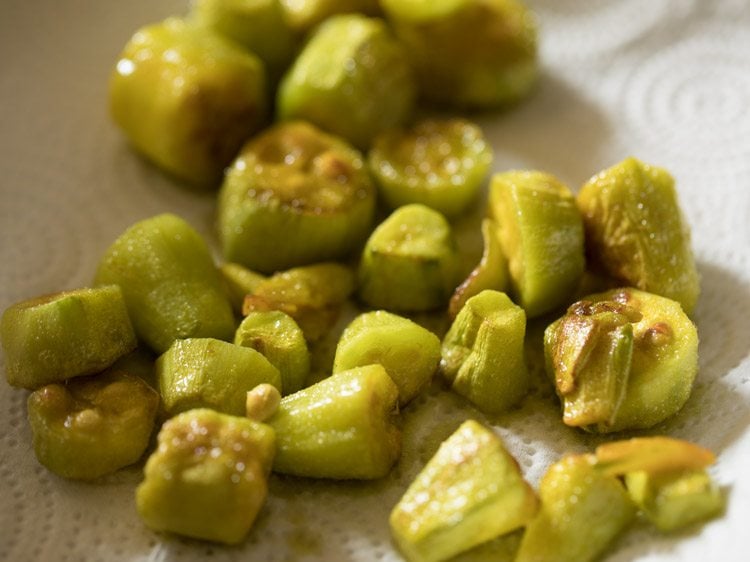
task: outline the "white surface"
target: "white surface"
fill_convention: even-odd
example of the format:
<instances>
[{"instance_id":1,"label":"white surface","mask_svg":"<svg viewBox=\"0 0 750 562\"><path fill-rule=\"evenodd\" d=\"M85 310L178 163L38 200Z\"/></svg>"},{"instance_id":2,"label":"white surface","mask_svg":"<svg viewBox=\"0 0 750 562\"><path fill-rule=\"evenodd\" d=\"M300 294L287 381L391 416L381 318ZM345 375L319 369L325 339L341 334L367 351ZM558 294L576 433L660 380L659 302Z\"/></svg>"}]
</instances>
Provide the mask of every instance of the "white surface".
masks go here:
<instances>
[{"instance_id":1,"label":"white surface","mask_svg":"<svg viewBox=\"0 0 750 562\"><path fill-rule=\"evenodd\" d=\"M714 473L730 495L726 516L673 538L638 527L616 544L607 561L747 561L749 547L750 383L750 7L745 0L534 0L542 27L543 76L537 95L515 111L482 120L496 150L496 170L523 167L546 169L575 187L601 169L631 154L669 169L676 176L682 204L691 225L704 290L695 315L701 338L699 377L693 395L682 413L654 431L693 440L719 453ZM212 240L213 196L184 191L132 154L106 116L107 75L122 45L138 26L184 10L183 1L3 0L0 14L0 310L18 300L89 283L100 254L115 237L136 220L169 210L185 217ZM399 560L388 540L387 515L408 482L444 438L472 411L448 393L422 399L406 416L407 451L393 476L376 484L339 484L273 479L269 504L243 547L229 549L154 535L143 527L134 510L133 491L141 475L134 467L95 484L65 482L42 469L34 458L25 417L25 393L2 384L0 390L0 560L198 560L210 553L213 560ZM496 420L496 425L533 483L563 451L585 451L598 441L562 427L551 398L532 396L517 410Z\"/></svg>"}]
</instances>

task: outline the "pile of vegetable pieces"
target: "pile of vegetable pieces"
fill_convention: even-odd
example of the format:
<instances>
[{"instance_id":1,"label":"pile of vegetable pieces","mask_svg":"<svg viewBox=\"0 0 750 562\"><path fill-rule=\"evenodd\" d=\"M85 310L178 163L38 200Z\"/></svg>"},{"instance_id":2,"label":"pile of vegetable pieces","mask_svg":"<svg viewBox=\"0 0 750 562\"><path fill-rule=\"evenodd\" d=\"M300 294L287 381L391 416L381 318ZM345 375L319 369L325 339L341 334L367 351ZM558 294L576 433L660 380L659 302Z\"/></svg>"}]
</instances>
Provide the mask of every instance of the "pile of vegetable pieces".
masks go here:
<instances>
[{"instance_id":1,"label":"pile of vegetable pieces","mask_svg":"<svg viewBox=\"0 0 750 562\"><path fill-rule=\"evenodd\" d=\"M135 223L113 242L100 261L91 287L20 302L4 312L0 326L8 384L30 390L28 409L37 459L51 471L68 478L92 480L136 462L146 454L154 428L162 425L136 495L138 511L149 528L227 544L243 542L265 500L269 472L327 479L379 479L388 474L401 456L399 413L437 377L481 412L495 416L515 407L533 386L526 345L527 319L550 319L544 337L544 368L561 402L563 424L598 433L650 428L678 412L689 397L697 371L697 330L689 317L699 295L699 281L673 178L666 171L631 158L597 174L575 194L546 172L519 170L492 174L485 204L480 201L493 154L479 127L464 118L416 116L416 100L460 110L505 107L530 93L536 74L536 28L530 12L516 0L342 1L198 0L188 18L173 18L138 31L125 48L111 79L111 115L136 149L170 174L194 185L219 186L217 228L224 263L217 268L206 241L184 220L168 213ZM590 454L565 457L550 467L537 493L526 483L514 458L491 428L467 419L433 456L391 513L394 542L409 561L441 561L525 526L516 561L595 560L639 512L665 532L720 514L724 499L705 469L716 460L708 450L664 436L608 442ZM478 205L486 206L481 262L465 272L453 225ZM358 313L338 337L334 356L327 361L314 353L318 342L330 337L342 309L356 301ZM448 331L426 329L423 314L446 319ZM153 368L144 348L158 355ZM279 121L268 128L272 106Z\"/></svg>"}]
</instances>

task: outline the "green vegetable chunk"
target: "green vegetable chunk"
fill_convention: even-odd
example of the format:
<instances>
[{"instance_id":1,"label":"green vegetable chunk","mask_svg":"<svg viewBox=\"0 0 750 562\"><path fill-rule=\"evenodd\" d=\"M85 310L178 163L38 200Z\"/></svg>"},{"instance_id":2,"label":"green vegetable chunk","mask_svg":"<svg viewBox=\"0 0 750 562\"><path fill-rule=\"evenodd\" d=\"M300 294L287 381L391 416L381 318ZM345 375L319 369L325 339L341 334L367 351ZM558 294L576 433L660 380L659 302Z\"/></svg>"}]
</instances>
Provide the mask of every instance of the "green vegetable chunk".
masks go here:
<instances>
[{"instance_id":1,"label":"green vegetable chunk","mask_svg":"<svg viewBox=\"0 0 750 562\"><path fill-rule=\"evenodd\" d=\"M537 80L537 29L532 13L519 0L381 0L381 4L399 39L404 45L416 75L422 97L438 103L467 108L490 108L508 105L526 96Z\"/></svg>"},{"instance_id":2,"label":"green vegetable chunk","mask_svg":"<svg viewBox=\"0 0 750 562\"><path fill-rule=\"evenodd\" d=\"M296 40L295 33L285 19L285 13L279 0L195 0L192 6L191 19L197 24L208 28L236 42L261 59L269 76L269 81L275 83L292 60L296 49Z\"/></svg>"},{"instance_id":3,"label":"green vegetable chunk","mask_svg":"<svg viewBox=\"0 0 750 562\"><path fill-rule=\"evenodd\" d=\"M524 356L524 343L526 320L524 311L513 303L504 293L486 290L468 300L457 316L445 337L442 344L441 372L454 391L468 399L485 413L494 414L501 413L519 402L529 389L530 379Z\"/></svg>"},{"instance_id":4,"label":"green vegetable chunk","mask_svg":"<svg viewBox=\"0 0 750 562\"><path fill-rule=\"evenodd\" d=\"M270 273L296 266L344 257L354 250L366 237L371 225L375 204L375 189L370 180L362 155L341 139L327 134L307 123L293 122L276 125L247 143L227 173L219 195L218 210L219 237L225 258L263 273Z\"/></svg>"},{"instance_id":5,"label":"green vegetable chunk","mask_svg":"<svg viewBox=\"0 0 750 562\"><path fill-rule=\"evenodd\" d=\"M143 455L153 431L159 402L159 395L141 379L116 368L94 376L77 378L63 384L53 383L34 391L28 398L28 417L33 435L33 445L38 461L57 475L73 479L92 480L134 463Z\"/></svg>"},{"instance_id":6,"label":"green vegetable chunk","mask_svg":"<svg viewBox=\"0 0 750 562\"><path fill-rule=\"evenodd\" d=\"M603 293L592 295L570 307L566 315L549 326L545 332L545 352L548 374L555 382L557 391L563 402L565 423L598 432L612 432L627 429L649 428L673 415L680 410L689 397L697 371L697 356L698 338L696 328L676 301L634 289L616 289Z\"/></svg>"},{"instance_id":7,"label":"green vegetable chunk","mask_svg":"<svg viewBox=\"0 0 750 562\"><path fill-rule=\"evenodd\" d=\"M280 311L270 311L266 312L251 312L241 323L235 335L234 343L239 346L255 349L268 359L279 371L281 376L281 384L284 394L290 394L298 391L303 387L310 370L310 357L307 345L302 331L294 320L288 315Z\"/></svg>"},{"instance_id":8,"label":"green vegetable chunk","mask_svg":"<svg viewBox=\"0 0 750 562\"><path fill-rule=\"evenodd\" d=\"M450 226L443 215L423 205L413 204L398 208L374 230L366 244L359 267L359 297L370 307L399 311L426 311L444 306L455 286L457 275L457 250Z\"/></svg>"},{"instance_id":9,"label":"green vegetable chunk","mask_svg":"<svg viewBox=\"0 0 750 562\"><path fill-rule=\"evenodd\" d=\"M715 517L724 510L724 499L719 488L713 483L706 470L687 470L685 471L653 475L645 471L634 472L626 475L625 482L631 497L649 519L660 531L669 532L681 529L689 525Z\"/></svg>"},{"instance_id":10,"label":"green vegetable chunk","mask_svg":"<svg viewBox=\"0 0 750 562\"><path fill-rule=\"evenodd\" d=\"M17 303L5 310L0 321L0 340L5 357L5 372L8 383L13 386L34 389L49 383L61 381L74 377L100 372L134 349L137 343L120 287L110 285L91 289L81 289L44 296Z\"/></svg>"},{"instance_id":11,"label":"green vegetable chunk","mask_svg":"<svg viewBox=\"0 0 750 562\"><path fill-rule=\"evenodd\" d=\"M267 278L239 264L233 263L225 263L220 266L219 270L223 279L230 301L234 310L239 313L242 311L245 298L247 295L252 293L259 284Z\"/></svg>"},{"instance_id":12,"label":"green vegetable chunk","mask_svg":"<svg viewBox=\"0 0 750 562\"><path fill-rule=\"evenodd\" d=\"M541 502L541 508L536 516L528 525L515 560L517 562L589 562L598 558L612 541L634 520L636 510L622 484L616 478L597 471L592 455L577 455L564 458L550 467L541 481L539 491Z\"/></svg>"},{"instance_id":13,"label":"green vegetable chunk","mask_svg":"<svg viewBox=\"0 0 750 562\"><path fill-rule=\"evenodd\" d=\"M245 298L242 312L247 315L255 311L281 310L293 318L302 330L307 340L313 342L322 338L330 329L338 317L342 306L353 293L355 286L354 272L348 267L334 263L321 263L313 265L294 268L275 274L257 285L250 295Z\"/></svg>"},{"instance_id":14,"label":"green vegetable chunk","mask_svg":"<svg viewBox=\"0 0 750 562\"><path fill-rule=\"evenodd\" d=\"M478 294L484 290L494 290L504 292L508 290L510 282L507 262L500 243L498 226L496 222L490 219L484 219L481 224L481 230L483 241L483 252L479 264L471 271L469 275L455 290L449 302L449 314L453 319L463 307L468 299Z\"/></svg>"},{"instance_id":15,"label":"green vegetable chunk","mask_svg":"<svg viewBox=\"0 0 750 562\"><path fill-rule=\"evenodd\" d=\"M403 406L417 396L429 383L438 366L440 359L440 340L431 332L408 319L383 311L375 311L360 315L351 322L344 331L337 345L333 368L334 373L376 363L381 364L399 389L399 405Z\"/></svg>"},{"instance_id":16,"label":"green vegetable chunk","mask_svg":"<svg viewBox=\"0 0 750 562\"><path fill-rule=\"evenodd\" d=\"M370 166L381 195L389 207L393 208L412 203L424 204L450 217L458 216L475 200L492 163L492 147L486 142L479 126L464 119L453 118L449 119L428 119L417 122L409 127L388 130L376 137L368 157Z\"/></svg>"},{"instance_id":17,"label":"green vegetable chunk","mask_svg":"<svg viewBox=\"0 0 750 562\"><path fill-rule=\"evenodd\" d=\"M605 443L596 449L597 468L605 473L616 476L624 476L626 486L631 498L651 522L661 531L670 532L717 515L724 509L724 497L705 469L716 461L713 452L692 443L667 437L656 436Z\"/></svg>"},{"instance_id":18,"label":"green vegetable chunk","mask_svg":"<svg viewBox=\"0 0 750 562\"><path fill-rule=\"evenodd\" d=\"M622 304L610 301L595 303L580 301L569 307L567 314L546 335L547 360L550 364L549 368L554 372L556 388L563 401L563 420L566 425L577 426L600 425L603 429L613 424L625 395L630 374L633 349L633 322L639 322L642 317L639 312Z\"/></svg>"},{"instance_id":19,"label":"green vegetable chunk","mask_svg":"<svg viewBox=\"0 0 750 562\"><path fill-rule=\"evenodd\" d=\"M686 312L691 315L699 295L699 278L691 248L689 228L679 207L674 179L666 170L643 163L633 157L628 159L596 175L581 188L577 199L584 221L588 251L601 268L623 286L630 286L678 301Z\"/></svg>"},{"instance_id":20,"label":"green vegetable chunk","mask_svg":"<svg viewBox=\"0 0 750 562\"><path fill-rule=\"evenodd\" d=\"M157 381L164 406L168 413L174 414L195 408L209 408L232 415L245 415L247 393L260 383L269 383L281 391L282 379L278 369L256 350L209 338L192 338L176 341L156 362Z\"/></svg>"},{"instance_id":21,"label":"green vegetable chunk","mask_svg":"<svg viewBox=\"0 0 750 562\"><path fill-rule=\"evenodd\" d=\"M136 490L136 501L138 512L148 527L156 531L166 531L189 537L229 544L240 543L251 527L267 495L267 478L274 454L275 434L269 426L245 418L226 415L206 409L196 409L181 414L166 422L159 433L157 450L152 454L145 466L145 479Z\"/></svg>"},{"instance_id":22,"label":"green vegetable chunk","mask_svg":"<svg viewBox=\"0 0 750 562\"><path fill-rule=\"evenodd\" d=\"M473 420L467 420L446 440L410 486L390 516L391 531L399 548L409 562L438 562L523 526L535 516L538 504L534 491L524 480L517 463L494 433Z\"/></svg>"},{"instance_id":23,"label":"green vegetable chunk","mask_svg":"<svg viewBox=\"0 0 750 562\"><path fill-rule=\"evenodd\" d=\"M144 27L135 33L121 54L110 79L110 110L112 117L136 149L164 170L189 183L214 187L219 183L224 169L236 154L244 140L259 128L266 118L267 110L266 78L262 63L256 56L206 29L199 28L176 18L170 18L161 23Z\"/></svg>"},{"instance_id":24,"label":"green vegetable chunk","mask_svg":"<svg viewBox=\"0 0 750 562\"><path fill-rule=\"evenodd\" d=\"M569 189L551 175L533 171L512 171L493 176L490 190L490 213L499 224L499 233L504 252L508 260L513 299L524 308L530 318L544 314L566 303L577 287L584 270L584 247L583 224L572 194Z\"/></svg>"},{"instance_id":25,"label":"green vegetable chunk","mask_svg":"<svg viewBox=\"0 0 750 562\"><path fill-rule=\"evenodd\" d=\"M334 374L318 383L283 398L277 413L267 421L276 431L278 446L273 470L280 473L319 478L342 479L375 479L385 476L400 455L401 434L392 421L397 412L398 389L381 365L369 365Z\"/></svg>"},{"instance_id":26,"label":"green vegetable chunk","mask_svg":"<svg viewBox=\"0 0 750 562\"><path fill-rule=\"evenodd\" d=\"M346 139L361 149L367 148L376 135L387 129L404 123L411 114L414 100L414 87L411 71L401 46L392 36L382 20L355 14L333 16L318 27L281 82L277 95L277 113L280 120L304 119Z\"/></svg>"},{"instance_id":27,"label":"green vegetable chunk","mask_svg":"<svg viewBox=\"0 0 750 562\"><path fill-rule=\"evenodd\" d=\"M99 265L95 280L97 284L119 284L137 336L157 352L164 353L176 339L195 337L211 337L228 341L234 333L234 319L231 307L207 245L198 233L184 220L172 214L163 214L139 222L127 229L106 251Z\"/></svg>"},{"instance_id":28,"label":"green vegetable chunk","mask_svg":"<svg viewBox=\"0 0 750 562\"><path fill-rule=\"evenodd\" d=\"M308 31L324 20L336 14L351 13L357 12L376 16L379 12L378 0L280 0L280 3L291 26L301 34Z\"/></svg>"}]
</instances>

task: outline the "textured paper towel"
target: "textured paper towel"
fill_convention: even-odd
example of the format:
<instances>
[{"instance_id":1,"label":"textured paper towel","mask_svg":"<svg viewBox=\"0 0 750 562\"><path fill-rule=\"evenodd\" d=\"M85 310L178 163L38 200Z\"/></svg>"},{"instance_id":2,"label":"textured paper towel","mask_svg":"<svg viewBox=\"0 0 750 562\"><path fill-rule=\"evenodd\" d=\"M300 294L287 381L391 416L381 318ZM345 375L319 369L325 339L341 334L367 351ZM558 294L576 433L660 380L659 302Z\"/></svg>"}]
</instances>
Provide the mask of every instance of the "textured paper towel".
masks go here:
<instances>
[{"instance_id":1,"label":"textured paper towel","mask_svg":"<svg viewBox=\"0 0 750 562\"><path fill-rule=\"evenodd\" d=\"M655 431L695 441L719 453L714 475L730 495L726 516L697 529L667 538L639 525L613 547L608 562L747 560L750 499L747 470L750 465L750 383L750 24L750 8L745 0L538 0L531 2L541 20L543 75L536 96L514 111L481 120L496 150L495 170L523 167L545 169L576 187L599 170L631 155L667 168L676 176L682 204L690 222L704 290L695 315L701 337L699 374L694 392L684 411ZM107 75L122 45L138 26L186 10L183 0L114 2L97 0L3 0L0 19L0 308L38 294L87 285L102 250L132 222L168 210L182 215L212 240L213 196L184 191L133 154L106 117ZM261 560L266 561L399 560L389 541L387 515L411 478L460 421L474 412L448 393L432 393L406 414L406 451L397 471L383 482L372 484L337 484L273 478L269 502L245 545L229 549L154 535L143 527L134 509L133 490L140 478L140 467L130 468L94 484L67 482L50 474L35 462L25 415L26 394L0 382L0 560ZM564 452L589 450L598 440L563 427L551 396L534 394L517 410L493 421L530 480L536 483L548 464Z\"/></svg>"}]
</instances>

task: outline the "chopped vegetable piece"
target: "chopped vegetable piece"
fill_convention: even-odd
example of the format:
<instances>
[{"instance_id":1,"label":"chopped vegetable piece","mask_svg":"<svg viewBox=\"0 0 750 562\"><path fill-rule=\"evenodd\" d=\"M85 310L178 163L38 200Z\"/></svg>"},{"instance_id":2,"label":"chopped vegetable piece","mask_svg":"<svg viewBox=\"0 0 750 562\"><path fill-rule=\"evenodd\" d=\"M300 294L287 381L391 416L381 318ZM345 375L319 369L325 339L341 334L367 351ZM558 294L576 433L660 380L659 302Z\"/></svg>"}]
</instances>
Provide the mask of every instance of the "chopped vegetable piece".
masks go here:
<instances>
[{"instance_id":1,"label":"chopped vegetable piece","mask_svg":"<svg viewBox=\"0 0 750 562\"><path fill-rule=\"evenodd\" d=\"M453 106L475 108L488 108L507 105L527 96L537 79L537 29L533 15L523 3L517 0L457 0L439 1L411 0L381 0L381 4L398 37L404 45L417 78L421 96L428 100Z\"/></svg>"},{"instance_id":2,"label":"chopped vegetable piece","mask_svg":"<svg viewBox=\"0 0 750 562\"><path fill-rule=\"evenodd\" d=\"M664 533L674 531L694 523L715 517L723 511L725 502L720 490L713 482L705 470L686 470L653 475L645 471L628 473L625 477L625 482L631 497L655 526Z\"/></svg>"},{"instance_id":3,"label":"chopped vegetable piece","mask_svg":"<svg viewBox=\"0 0 750 562\"><path fill-rule=\"evenodd\" d=\"M475 200L492 163L492 148L486 141L479 126L464 119L453 118L449 119L428 119L420 121L407 128L392 129L378 135L368 156L370 166L381 195L389 207L393 208L412 203L424 204L450 217L458 216Z\"/></svg>"},{"instance_id":4,"label":"chopped vegetable piece","mask_svg":"<svg viewBox=\"0 0 750 562\"><path fill-rule=\"evenodd\" d=\"M145 468L145 479L136 490L136 501L138 512L148 527L156 531L167 531L194 538L229 544L240 543L251 527L267 495L267 478L273 458L275 438L274 431L268 426L245 418L226 415L207 409L196 409L181 414L166 422L159 433L157 450L149 458Z\"/></svg>"},{"instance_id":5,"label":"chopped vegetable piece","mask_svg":"<svg viewBox=\"0 0 750 562\"><path fill-rule=\"evenodd\" d=\"M596 470L593 455L577 455L564 458L550 467L540 482L541 509L528 525L514 562L589 562L598 558L608 546L634 519L636 509L619 480Z\"/></svg>"},{"instance_id":6,"label":"chopped vegetable piece","mask_svg":"<svg viewBox=\"0 0 750 562\"><path fill-rule=\"evenodd\" d=\"M642 317L637 311L619 303L611 302L591 303L587 301L580 301L570 307L566 315L545 332L545 347L547 354L547 361L555 375L555 385L563 403L563 420L566 425L576 426L600 425L603 429L614 423L625 395L630 374L633 348L633 328L631 322L638 322Z\"/></svg>"},{"instance_id":7,"label":"chopped vegetable piece","mask_svg":"<svg viewBox=\"0 0 750 562\"><path fill-rule=\"evenodd\" d=\"M676 301L628 287L592 295L570 307L566 315L549 326L545 333L545 351L548 375L555 380L557 389L569 414L564 420L570 425L579 425L590 431L608 432L651 427L673 415L682 408L690 395L697 370L698 337L696 328ZM628 342L626 322L632 327L632 347ZM618 396L624 383L624 397Z\"/></svg>"},{"instance_id":8,"label":"chopped vegetable piece","mask_svg":"<svg viewBox=\"0 0 750 562\"><path fill-rule=\"evenodd\" d=\"M191 19L198 25L207 27L239 44L262 60L269 75L269 80L272 84L276 82L294 57L296 46L295 34L285 18L285 13L279 0L195 0L192 5Z\"/></svg>"},{"instance_id":9,"label":"chopped vegetable piece","mask_svg":"<svg viewBox=\"0 0 750 562\"><path fill-rule=\"evenodd\" d=\"M281 5L291 26L301 33L307 32L327 18L336 14L351 13L357 12L376 16L379 12L378 0L280 0Z\"/></svg>"},{"instance_id":10,"label":"chopped vegetable piece","mask_svg":"<svg viewBox=\"0 0 750 562\"><path fill-rule=\"evenodd\" d=\"M442 343L441 372L454 391L466 398L484 412L494 414L502 412L519 402L529 389L530 379L524 356L524 340L526 325L525 313L504 294L496 291L486 290L468 300L457 316Z\"/></svg>"},{"instance_id":11,"label":"chopped vegetable piece","mask_svg":"<svg viewBox=\"0 0 750 562\"><path fill-rule=\"evenodd\" d=\"M444 306L455 285L457 274L457 251L450 225L441 214L423 205L413 204L398 208L375 229L366 243L359 269L359 296L370 307L396 311L426 311Z\"/></svg>"},{"instance_id":12,"label":"chopped vegetable piece","mask_svg":"<svg viewBox=\"0 0 750 562\"><path fill-rule=\"evenodd\" d=\"M523 478L517 463L494 433L473 420L468 420L450 437L446 440L410 486L390 516L391 531L401 551L409 562L436 562L447 559L472 547L521 527L534 517L538 504L535 493Z\"/></svg>"},{"instance_id":13,"label":"chopped vegetable piece","mask_svg":"<svg viewBox=\"0 0 750 562\"><path fill-rule=\"evenodd\" d=\"M279 310L291 316L298 324L308 341L317 341L325 335L336 321L342 306L353 293L355 286L354 272L350 268L334 263L322 263L294 268L276 274L256 286L252 293L245 298L243 312L246 316L255 311Z\"/></svg>"},{"instance_id":14,"label":"chopped vegetable piece","mask_svg":"<svg viewBox=\"0 0 750 562\"><path fill-rule=\"evenodd\" d=\"M34 389L49 383L61 381L77 376L93 374L102 371L118 359L136 348L137 343L120 287L110 285L91 289L81 289L44 296L17 303L5 310L0 321L0 339L5 357L5 371L8 383L13 386Z\"/></svg>"},{"instance_id":15,"label":"chopped vegetable piece","mask_svg":"<svg viewBox=\"0 0 750 562\"><path fill-rule=\"evenodd\" d=\"M252 293L259 284L267 278L239 264L233 263L224 263L219 269L222 276L233 308L236 312L241 313L246 295Z\"/></svg>"},{"instance_id":16,"label":"chopped vegetable piece","mask_svg":"<svg viewBox=\"0 0 750 562\"><path fill-rule=\"evenodd\" d=\"M370 180L362 155L341 139L327 134L307 123L293 122L277 125L260 134L245 145L227 173L219 195L218 210L219 236L225 258L263 273L270 273L296 266L345 257L363 242L371 226L375 203L375 189Z\"/></svg>"},{"instance_id":17,"label":"chopped vegetable piece","mask_svg":"<svg viewBox=\"0 0 750 562\"><path fill-rule=\"evenodd\" d=\"M481 230L483 241L483 252L479 263L471 272L467 278L455 290L449 304L449 315L454 319L468 299L478 294L484 290L493 290L506 292L510 282L507 262L503 253L499 238L499 231L497 223L490 219L484 219L481 224Z\"/></svg>"},{"instance_id":18,"label":"chopped vegetable piece","mask_svg":"<svg viewBox=\"0 0 750 562\"><path fill-rule=\"evenodd\" d=\"M624 286L630 286L678 301L688 315L692 313L699 294L699 278L691 248L689 228L680 209L672 177L666 170L643 163L633 157L628 159L596 175L581 188L577 201L583 217L589 255L611 276Z\"/></svg>"},{"instance_id":19,"label":"chopped vegetable piece","mask_svg":"<svg viewBox=\"0 0 750 562\"><path fill-rule=\"evenodd\" d=\"M333 16L317 28L281 82L277 95L277 113L280 120L304 119L346 139L359 148L366 149L377 134L405 122L412 112L415 91L411 70L400 43L395 40L382 20L355 14Z\"/></svg>"},{"instance_id":20,"label":"chopped vegetable piece","mask_svg":"<svg viewBox=\"0 0 750 562\"><path fill-rule=\"evenodd\" d=\"M28 416L33 435L34 450L40 463L57 475L73 479L92 480L134 463L143 455L152 433L159 403L159 395L139 377L126 374L121 370L110 370L95 376L77 378L64 384L50 384L35 391L28 397Z\"/></svg>"},{"instance_id":21,"label":"chopped vegetable piece","mask_svg":"<svg viewBox=\"0 0 750 562\"><path fill-rule=\"evenodd\" d=\"M209 338L192 338L177 341L156 362L157 379L164 406L167 412L174 414L195 408L211 408L228 414L240 416L246 413L246 393L262 383L269 383L282 391L282 380L278 369L256 350Z\"/></svg>"},{"instance_id":22,"label":"chopped vegetable piece","mask_svg":"<svg viewBox=\"0 0 750 562\"><path fill-rule=\"evenodd\" d=\"M437 369L440 359L440 340L431 332L408 319L383 311L375 311L359 315L345 329L337 345L333 368L334 373L375 363L381 364L399 389L399 406L405 405L415 397L428 385Z\"/></svg>"},{"instance_id":23,"label":"chopped vegetable piece","mask_svg":"<svg viewBox=\"0 0 750 562\"><path fill-rule=\"evenodd\" d=\"M617 441L600 445L596 450L596 468L609 475L624 476L627 489L632 499L656 527L665 532L676 530L692 523L710 518L721 512L724 506L724 499L719 489L712 481L705 469L716 460L711 451L689 442L662 436L656 436Z\"/></svg>"},{"instance_id":24,"label":"chopped vegetable piece","mask_svg":"<svg viewBox=\"0 0 750 562\"><path fill-rule=\"evenodd\" d=\"M125 47L112 74L110 85L110 110L115 123L121 128L135 148L164 170L189 183L214 187L220 182L224 169L236 154L244 140L261 126L266 117L268 105L265 74L262 62L254 55L208 30L191 25L177 18L170 18L161 23L144 27L137 31Z\"/></svg>"},{"instance_id":25,"label":"chopped vegetable piece","mask_svg":"<svg viewBox=\"0 0 750 562\"><path fill-rule=\"evenodd\" d=\"M276 431L278 446L273 468L275 472L319 478L342 479L373 479L385 476L400 455L401 434L392 421L397 412L398 389L381 365L369 365L334 374L318 383L283 398L276 414L267 421Z\"/></svg>"},{"instance_id":26,"label":"chopped vegetable piece","mask_svg":"<svg viewBox=\"0 0 750 562\"><path fill-rule=\"evenodd\" d=\"M137 336L159 353L166 351L176 339L195 337L211 337L229 341L234 331L233 313L207 245L198 233L184 220L172 214L163 214L139 222L127 229L106 251L99 265L95 280L97 284L119 284Z\"/></svg>"},{"instance_id":27,"label":"chopped vegetable piece","mask_svg":"<svg viewBox=\"0 0 750 562\"><path fill-rule=\"evenodd\" d=\"M279 370L281 377L281 384L284 394L290 394L299 390L303 387L310 370L310 354L302 331L291 317L280 311L270 311L266 312L250 312L240 325L235 335L234 344L254 349L262 354Z\"/></svg>"},{"instance_id":28,"label":"chopped vegetable piece","mask_svg":"<svg viewBox=\"0 0 750 562\"><path fill-rule=\"evenodd\" d=\"M493 176L490 191L490 212L499 225L499 232L504 252L508 260L512 292L515 301L524 308L529 317L538 316L566 303L577 287L584 270L584 248L583 225L572 194L568 188L551 175L532 171L512 171Z\"/></svg>"}]
</instances>

